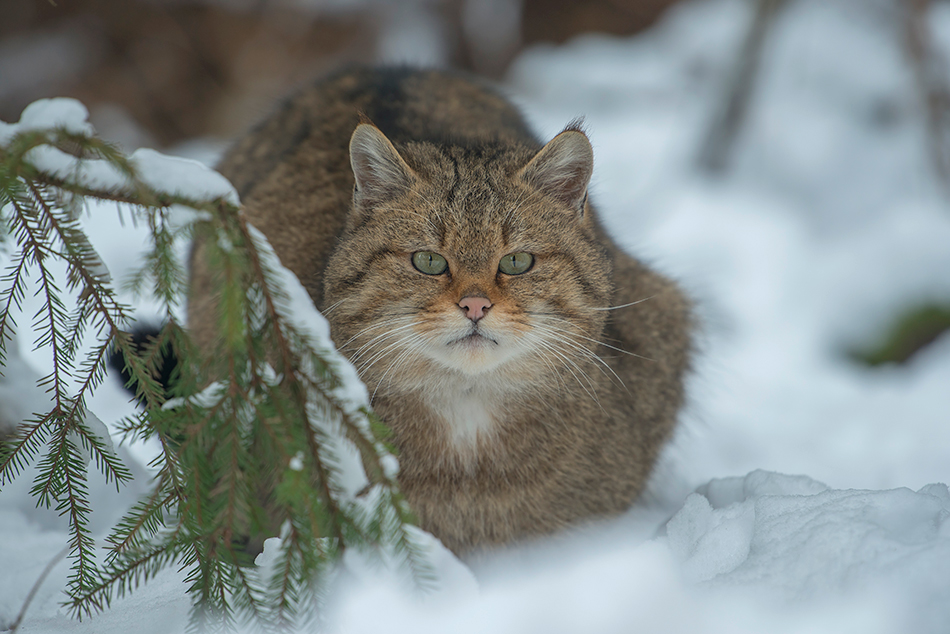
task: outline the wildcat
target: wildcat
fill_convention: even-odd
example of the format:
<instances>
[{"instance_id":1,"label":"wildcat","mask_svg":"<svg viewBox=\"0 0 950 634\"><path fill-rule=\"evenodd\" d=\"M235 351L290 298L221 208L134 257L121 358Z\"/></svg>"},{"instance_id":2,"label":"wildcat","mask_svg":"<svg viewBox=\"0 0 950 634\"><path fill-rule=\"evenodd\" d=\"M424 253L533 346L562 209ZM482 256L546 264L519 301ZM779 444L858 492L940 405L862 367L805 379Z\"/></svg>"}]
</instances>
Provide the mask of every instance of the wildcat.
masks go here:
<instances>
[{"instance_id":1,"label":"wildcat","mask_svg":"<svg viewBox=\"0 0 950 634\"><path fill-rule=\"evenodd\" d=\"M543 147L514 106L476 78L442 71L393 68L350 70L333 75L296 94L229 151L218 168L237 188L250 221L267 236L285 266L295 273L329 321L334 342L354 363L373 397L373 409L390 426L399 455L401 488L423 527L460 555L550 532L591 519L621 513L635 501L676 421L690 349L690 304L674 284L621 251L603 230L586 193L594 162L591 146L582 129L572 124ZM189 324L200 346L212 345L215 303L198 244L193 253Z\"/></svg>"}]
</instances>

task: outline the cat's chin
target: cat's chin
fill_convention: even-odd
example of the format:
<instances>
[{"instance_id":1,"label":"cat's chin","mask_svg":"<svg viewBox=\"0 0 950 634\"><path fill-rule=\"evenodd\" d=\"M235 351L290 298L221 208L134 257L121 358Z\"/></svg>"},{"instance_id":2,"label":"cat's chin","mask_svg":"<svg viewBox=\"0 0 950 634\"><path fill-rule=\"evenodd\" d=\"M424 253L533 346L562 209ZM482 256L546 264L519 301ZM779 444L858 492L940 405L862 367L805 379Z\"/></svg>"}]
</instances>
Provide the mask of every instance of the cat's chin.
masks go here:
<instances>
[{"instance_id":1,"label":"cat's chin","mask_svg":"<svg viewBox=\"0 0 950 634\"><path fill-rule=\"evenodd\" d=\"M432 359L448 369L470 376L480 375L494 371L507 362L514 356L510 348L500 345L497 340L486 334L471 333L430 349L429 353Z\"/></svg>"},{"instance_id":2,"label":"cat's chin","mask_svg":"<svg viewBox=\"0 0 950 634\"><path fill-rule=\"evenodd\" d=\"M452 341L447 345L461 350L472 351L479 351L498 347L498 343L495 339L483 334L473 332Z\"/></svg>"}]
</instances>

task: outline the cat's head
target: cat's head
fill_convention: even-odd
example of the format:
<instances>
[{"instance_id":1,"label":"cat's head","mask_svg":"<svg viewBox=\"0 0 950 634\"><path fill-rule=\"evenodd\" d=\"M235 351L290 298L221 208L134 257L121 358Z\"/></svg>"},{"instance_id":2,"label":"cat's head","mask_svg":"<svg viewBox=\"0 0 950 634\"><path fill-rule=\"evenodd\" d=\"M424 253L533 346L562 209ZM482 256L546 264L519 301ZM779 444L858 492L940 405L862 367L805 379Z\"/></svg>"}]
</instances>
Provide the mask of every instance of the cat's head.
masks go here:
<instances>
[{"instance_id":1,"label":"cat's head","mask_svg":"<svg viewBox=\"0 0 950 634\"><path fill-rule=\"evenodd\" d=\"M581 130L569 127L540 150L502 143L436 144L412 141L397 148L374 125L362 123L351 136L350 155L355 182L353 203L346 229L325 273L325 308L336 344L352 359L372 391L379 382L422 386L446 374L521 382L554 372L572 371L584 363L601 334L612 287L610 265L586 200L592 165L592 148Z\"/></svg>"}]
</instances>

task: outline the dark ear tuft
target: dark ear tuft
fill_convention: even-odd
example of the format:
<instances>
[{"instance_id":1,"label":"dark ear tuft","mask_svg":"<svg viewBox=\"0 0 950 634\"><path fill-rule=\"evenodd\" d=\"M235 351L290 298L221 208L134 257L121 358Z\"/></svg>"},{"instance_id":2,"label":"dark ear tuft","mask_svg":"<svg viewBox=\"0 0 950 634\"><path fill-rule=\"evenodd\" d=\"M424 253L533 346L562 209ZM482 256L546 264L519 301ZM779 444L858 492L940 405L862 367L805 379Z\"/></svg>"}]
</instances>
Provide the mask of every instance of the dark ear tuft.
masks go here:
<instances>
[{"instance_id":1,"label":"dark ear tuft","mask_svg":"<svg viewBox=\"0 0 950 634\"><path fill-rule=\"evenodd\" d=\"M571 131L581 132L586 135L587 131L585 128L585 120L583 116L579 116L571 120L567 125L562 132Z\"/></svg>"},{"instance_id":2,"label":"dark ear tuft","mask_svg":"<svg viewBox=\"0 0 950 634\"><path fill-rule=\"evenodd\" d=\"M350 160L356 183L355 198L361 200L379 201L405 190L411 183L413 176L412 170L404 161L392 144L380 130L370 123L360 123L352 134L350 142Z\"/></svg>"},{"instance_id":3,"label":"dark ear tuft","mask_svg":"<svg viewBox=\"0 0 950 634\"><path fill-rule=\"evenodd\" d=\"M575 121L540 150L535 156L520 172L521 177L547 195L582 213L586 201L587 189L593 168L593 152L587 136L579 129L580 121Z\"/></svg>"}]
</instances>

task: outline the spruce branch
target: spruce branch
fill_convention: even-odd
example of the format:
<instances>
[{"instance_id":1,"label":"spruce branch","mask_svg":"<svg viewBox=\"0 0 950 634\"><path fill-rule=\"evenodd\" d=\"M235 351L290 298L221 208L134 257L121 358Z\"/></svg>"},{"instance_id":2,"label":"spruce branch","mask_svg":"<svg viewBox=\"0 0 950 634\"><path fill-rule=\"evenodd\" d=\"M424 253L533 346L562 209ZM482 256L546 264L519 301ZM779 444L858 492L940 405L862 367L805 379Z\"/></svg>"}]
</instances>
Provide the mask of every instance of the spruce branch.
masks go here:
<instances>
[{"instance_id":1,"label":"spruce branch","mask_svg":"<svg viewBox=\"0 0 950 634\"><path fill-rule=\"evenodd\" d=\"M192 195L149 183L140 164L71 124L61 128L24 130L4 138L0 127L0 215L16 246L0 288L0 345L14 336L28 273L33 274L47 303L33 316L37 345L50 350L53 370L40 381L50 394L51 410L24 423L13 440L0 448L0 483L8 481L36 462L33 495L68 518L71 566L68 608L79 618L99 611L172 565L182 572L193 600L192 627L222 627L249 620L273 629L313 617L333 564L346 549L383 552L405 561L421 580L428 568L413 539L412 516L398 491L385 429L367 407L346 396L340 358L326 339L319 340L293 317L299 310L282 287L289 279L264 239L248 224L232 195ZM132 477L91 422L85 403L104 378L104 361L113 350L120 353L144 411L119 423L124 439L158 439L162 452L150 463L156 474L150 492L127 512L105 540L107 554L100 563L89 529L88 462L118 486ZM157 335L140 345L127 333L133 310L121 302L100 257L82 229L79 212L87 199L118 203L121 215L149 227L150 245L125 288L158 299L166 318ZM198 350L174 315L187 293L187 276L175 253L178 243L194 238L205 246L217 311L218 338L212 349ZM155 378L169 349L179 359L169 387ZM265 551L266 569L254 568L252 543L280 535ZM343 483L355 470L367 484L356 493ZM83 334L97 339L85 353L77 344ZM57 277L52 262L65 264L65 283Z\"/></svg>"},{"instance_id":2,"label":"spruce branch","mask_svg":"<svg viewBox=\"0 0 950 634\"><path fill-rule=\"evenodd\" d=\"M6 347L16 332L16 323L12 313L22 311L22 302L25 297L25 273L27 265L27 253L21 249L17 254L14 264L8 268L8 272L0 281L0 301L3 305L0 320L0 364L5 365L6 359Z\"/></svg>"}]
</instances>

